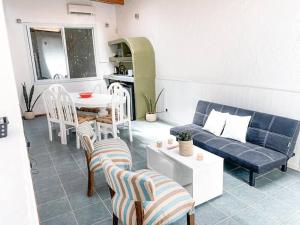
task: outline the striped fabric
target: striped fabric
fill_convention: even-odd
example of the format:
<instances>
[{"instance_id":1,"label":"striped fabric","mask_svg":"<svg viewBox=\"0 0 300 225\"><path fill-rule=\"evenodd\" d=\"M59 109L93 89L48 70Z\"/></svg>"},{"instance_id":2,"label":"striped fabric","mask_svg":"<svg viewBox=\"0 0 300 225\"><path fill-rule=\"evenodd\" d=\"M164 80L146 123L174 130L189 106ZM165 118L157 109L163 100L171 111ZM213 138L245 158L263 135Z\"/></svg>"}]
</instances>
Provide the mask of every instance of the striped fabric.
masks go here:
<instances>
[{"instance_id":1,"label":"striped fabric","mask_svg":"<svg viewBox=\"0 0 300 225\"><path fill-rule=\"evenodd\" d=\"M112 200L112 206L114 214L121 220L124 225L136 225L135 201L142 201L144 212L144 225L164 225L174 223L188 213L193 213L194 201L188 192L178 184L170 179L157 173L157 172L149 170L143 170L132 172L123 170L114 165L112 161L104 156L100 156L105 173L106 179L109 185L115 192L115 194Z\"/></svg>"},{"instance_id":2,"label":"striped fabric","mask_svg":"<svg viewBox=\"0 0 300 225\"><path fill-rule=\"evenodd\" d=\"M123 140L119 139L107 139L99 141L96 141L96 136L92 126L89 122L85 122L80 124L77 129L77 133L80 137L83 148L87 151L90 156L90 160L89 164L91 172L95 172L101 170L102 168L99 158L100 155L103 154L107 155L116 165L123 169L131 169L132 164L132 160L130 151L127 145Z\"/></svg>"},{"instance_id":3,"label":"striped fabric","mask_svg":"<svg viewBox=\"0 0 300 225\"><path fill-rule=\"evenodd\" d=\"M119 167L126 170L130 170L132 165L132 160L130 151L126 143L122 140L118 138L114 139L107 139L99 141L96 141L93 145L94 149L91 156L91 160L89 165L92 172L94 172L102 169L101 161L99 157L104 154L108 157Z\"/></svg>"}]
</instances>

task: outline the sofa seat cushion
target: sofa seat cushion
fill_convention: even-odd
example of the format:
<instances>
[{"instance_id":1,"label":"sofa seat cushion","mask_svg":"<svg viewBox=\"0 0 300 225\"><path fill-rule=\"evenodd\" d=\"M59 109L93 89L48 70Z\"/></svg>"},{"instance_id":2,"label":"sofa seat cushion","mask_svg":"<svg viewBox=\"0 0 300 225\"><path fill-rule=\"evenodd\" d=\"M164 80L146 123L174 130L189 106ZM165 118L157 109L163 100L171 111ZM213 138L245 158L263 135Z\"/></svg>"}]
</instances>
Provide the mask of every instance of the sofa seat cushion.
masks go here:
<instances>
[{"instance_id":1,"label":"sofa seat cushion","mask_svg":"<svg viewBox=\"0 0 300 225\"><path fill-rule=\"evenodd\" d=\"M244 167L257 173L262 173L279 166L284 165L287 159L287 156L279 152L250 143L243 143L229 139L218 137L203 130L193 137L193 140L195 145L204 149L219 156L232 161Z\"/></svg>"},{"instance_id":2,"label":"sofa seat cushion","mask_svg":"<svg viewBox=\"0 0 300 225\"><path fill-rule=\"evenodd\" d=\"M170 129L170 134L176 136L181 132L189 132L193 135L191 136L195 136L195 135L200 133L203 132L202 127L195 124L187 124L189 125L179 126L175 127Z\"/></svg>"}]
</instances>

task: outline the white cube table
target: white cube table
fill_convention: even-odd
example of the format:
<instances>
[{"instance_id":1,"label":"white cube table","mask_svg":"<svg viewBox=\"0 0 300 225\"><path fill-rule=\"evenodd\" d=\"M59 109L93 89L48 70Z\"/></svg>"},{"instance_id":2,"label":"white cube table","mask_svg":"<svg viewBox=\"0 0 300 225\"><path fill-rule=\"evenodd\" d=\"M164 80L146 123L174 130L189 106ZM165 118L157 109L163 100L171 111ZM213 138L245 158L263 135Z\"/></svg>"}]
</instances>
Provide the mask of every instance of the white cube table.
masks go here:
<instances>
[{"instance_id":1,"label":"white cube table","mask_svg":"<svg viewBox=\"0 0 300 225\"><path fill-rule=\"evenodd\" d=\"M223 194L223 158L215 155L195 146L194 147L194 152L193 156L186 157L179 155L179 151L178 147L171 150L167 150L167 143L163 143L163 147L159 148L156 147L156 143L155 143L147 147L147 167L160 173L172 179L188 190L194 199L196 206ZM198 153L202 153L203 157L203 161L199 161L196 159Z\"/></svg>"}]
</instances>

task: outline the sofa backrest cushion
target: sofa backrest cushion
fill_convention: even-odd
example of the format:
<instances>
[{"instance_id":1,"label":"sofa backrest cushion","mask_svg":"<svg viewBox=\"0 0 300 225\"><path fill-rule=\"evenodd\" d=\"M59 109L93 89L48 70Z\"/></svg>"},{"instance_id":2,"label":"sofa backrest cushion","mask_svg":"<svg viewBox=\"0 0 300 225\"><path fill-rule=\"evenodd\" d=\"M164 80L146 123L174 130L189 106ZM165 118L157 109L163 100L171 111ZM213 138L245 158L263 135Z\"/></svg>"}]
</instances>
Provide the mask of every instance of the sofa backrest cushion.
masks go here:
<instances>
[{"instance_id":1,"label":"sofa backrest cushion","mask_svg":"<svg viewBox=\"0 0 300 225\"><path fill-rule=\"evenodd\" d=\"M251 143L275 150L284 154L290 157L292 156L298 135L300 126L300 122L299 121L287 118L264 113L257 112L253 111L230 106L209 102L200 100L197 105L196 111L194 116L193 123L200 126L204 126L208 116L212 109L222 112L227 112L233 115L246 116L251 116L251 118L247 132L246 140Z\"/></svg>"}]
</instances>

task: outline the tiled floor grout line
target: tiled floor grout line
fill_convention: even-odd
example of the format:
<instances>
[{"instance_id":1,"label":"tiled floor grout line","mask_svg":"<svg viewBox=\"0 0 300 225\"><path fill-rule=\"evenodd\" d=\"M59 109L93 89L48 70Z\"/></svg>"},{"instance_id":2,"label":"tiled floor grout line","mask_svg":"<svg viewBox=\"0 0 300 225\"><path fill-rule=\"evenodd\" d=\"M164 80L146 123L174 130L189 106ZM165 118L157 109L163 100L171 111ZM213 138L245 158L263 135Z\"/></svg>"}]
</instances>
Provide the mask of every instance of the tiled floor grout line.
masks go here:
<instances>
[{"instance_id":1,"label":"tiled floor grout line","mask_svg":"<svg viewBox=\"0 0 300 225\"><path fill-rule=\"evenodd\" d=\"M42 223L47 222L54 219L58 218L63 215L65 215L71 213L75 218L76 220L75 213L74 215L73 211L69 212L66 212L62 214L52 217L49 218L43 221L42 222Z\"/></svg>"},{"instance_id":2,"label":"tiled floor grout line","mask_svg":"<svg viewBox=\"0 0 300 225\"><path fill-rule=\"evenodd\" d=\"M97 195L104 206L109 213L112 218L112 215L110 211L107 207L105 203L100 196L96 190L94 190L94 194L98 194ZM71 156L75 162L76 164L79 168L83 174L83 176L87 178L86 174L85 173L79 165L75 159L73 155L71 155ZM92 203L91 205L93 205ZM83 208L85 208L84 206Z\"/></svg>"},{"instance_id":3,"label":"tiled floor grout line","mask_svg":"<svg viewBox=\"0 0 300 225\"><path fill-rule=\"evenodd\" d=\"M74 211L70 202L67 194L64 187L61 179L58 173L55 165L54 164L53 158L52 157L47 147L47 150L50 155L50 159L52 162L52 163L57 175L58 175L58 178L60 182L62 188L66 196L66 198L73 214L74 214L74 217L77 225L79 225L79 224L76 217L74 213Z\"/></svg>"},{"instance_id":4,"label":"tiled floor grout line","mask_svg":"<svg viewBox=\"0 0 300 225\"><path fill-rule=\"evenodd\" d=\"M67 197L65 196L63 197L61 197L56 199L50 200L41 204L37 204L38 207L44 206L53 202L64 199L65 198Z\"/></svg>"}]
</instances>

